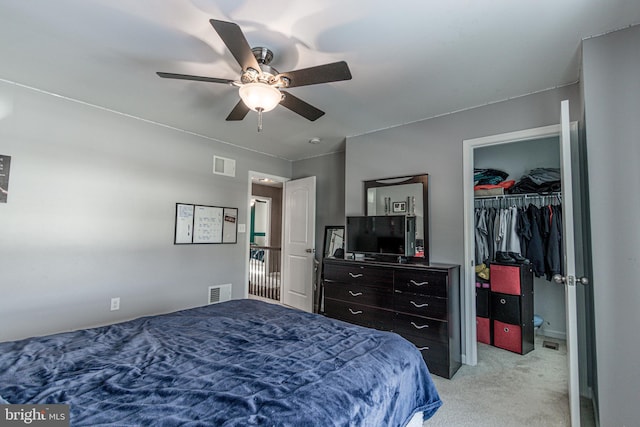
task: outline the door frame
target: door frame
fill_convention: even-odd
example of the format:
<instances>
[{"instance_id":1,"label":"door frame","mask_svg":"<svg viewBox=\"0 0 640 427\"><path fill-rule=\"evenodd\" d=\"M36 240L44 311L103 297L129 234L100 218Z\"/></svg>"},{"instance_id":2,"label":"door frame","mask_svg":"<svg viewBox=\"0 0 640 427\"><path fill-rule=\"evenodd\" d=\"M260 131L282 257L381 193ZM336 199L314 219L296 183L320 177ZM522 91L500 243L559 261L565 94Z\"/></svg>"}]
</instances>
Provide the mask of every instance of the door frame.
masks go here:
<instances>
[{"instance_id":1,"label":"door frame","mask_svg":"<svg viewBox=\"0 0 640 427\"><path fill-rule=\"evenodd\" d=\"M253 179L268 179L277 182L283 183L290 180L290 178L268 174L261 172L249 170L248 173L248 178L246 204L247 210L245 226L245 275L243 289L243 298L249 298L249 268L250 256L249 252L250 244L250 231L249 229L251 221L251 209L252 189ZM282 211L284 214L285 201L283 196L282 199ZM280 265L280 271L283 271L283 261L281 256ZM281 231L281 240L284 244L283 234L284 230L284 225ZM282 291L280 297L280 302L282 302Z\"/></svg>"},{"instance_id":2,"label":"door frame","mask_svg":"<svg viewBox=\"0 0 640 427\"><path fill-rule=\"evenodd\" d=\"M561 123L558 124L512 132L471 139L463 140L463 173L464 221L464 261L463 276L462 309L464 314L463 331L465 352L462 356L462 363L473 366L477 365L477 344L476 321L475 290L475 269L474 213L473 183L474 149L548 137L559 137L561 133ZM570 123L571 136L577 136L578 123L574 121Z\"/></svg>"}]
</instances>

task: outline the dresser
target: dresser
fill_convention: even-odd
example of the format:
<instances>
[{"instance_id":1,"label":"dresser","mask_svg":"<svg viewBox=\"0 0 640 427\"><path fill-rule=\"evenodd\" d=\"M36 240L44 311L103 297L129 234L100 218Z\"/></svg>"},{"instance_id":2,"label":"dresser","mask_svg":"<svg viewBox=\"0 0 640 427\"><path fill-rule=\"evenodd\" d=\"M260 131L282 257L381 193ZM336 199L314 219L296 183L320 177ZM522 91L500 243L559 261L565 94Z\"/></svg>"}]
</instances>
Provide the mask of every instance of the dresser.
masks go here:
<instances>
[{"instance_id":1,"label":"dresser","mask_svg":"<svg viewBox=\"0 0 640 427\"><path fill-rule=\"evenodd\" d=\"M396 332L414 344L420 351L431 373L450 379L461 366L461 332L459 278L459 265L425 264L405 264L335 259L326 258L323 265L324 305L325 316L376 329Z\"/></svg>"}]
</instances>

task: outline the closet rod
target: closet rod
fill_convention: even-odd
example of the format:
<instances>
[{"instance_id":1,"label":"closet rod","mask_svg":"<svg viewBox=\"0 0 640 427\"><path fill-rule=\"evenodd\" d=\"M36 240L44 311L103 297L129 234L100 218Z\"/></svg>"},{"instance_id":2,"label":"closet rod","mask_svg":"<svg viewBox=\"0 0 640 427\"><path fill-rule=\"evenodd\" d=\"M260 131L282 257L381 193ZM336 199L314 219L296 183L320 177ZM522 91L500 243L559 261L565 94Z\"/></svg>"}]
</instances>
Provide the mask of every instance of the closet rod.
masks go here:
<instances>
[{"instance_id":1,"label":"closet rod","mask_svg":"<svg viewBox=\"0 0 640 427\"><path fill-rule=\"evenodd\" d=\"M496 200L518 198L525 198L523 199L532 198L555 197L561 197L562 192L554 192L550 193L542 193L544 194L536 193L531 193L509 194L500 195L478 196L473 197L476 200L489 200L493 199Z\"/></svg>"}]
</instances>

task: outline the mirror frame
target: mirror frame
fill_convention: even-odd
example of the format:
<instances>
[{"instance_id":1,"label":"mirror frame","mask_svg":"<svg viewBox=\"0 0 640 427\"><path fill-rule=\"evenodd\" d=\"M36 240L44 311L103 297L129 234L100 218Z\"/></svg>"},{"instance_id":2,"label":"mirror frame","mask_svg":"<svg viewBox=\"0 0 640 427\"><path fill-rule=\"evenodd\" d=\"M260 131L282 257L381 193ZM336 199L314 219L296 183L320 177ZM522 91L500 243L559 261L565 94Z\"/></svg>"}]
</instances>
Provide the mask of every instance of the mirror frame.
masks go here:
<instances>
[{"instance_id":1,"label":"mirror frame","mask_svg":"<svg viewBox=\"0 0 640 427\"><path fill-rule=\"evenodd\" d=\"M388 187L398 185L417 183L422 183L423 209L424 257L412 257L429 265L430 252L429 231L428 190L428 174L424 174L387 178L364 181L364 211L365 215L369 216L367 200L368 200L368 192L369 188Z\"/></svg>"},{"instance_id":2,"label":"mirror frame","mask_svg":"<svg viewBox=\"0 0 640 427\"><path fill-rule=\"evenodd\" d=\"M323 258L332 257L335 255L333 254L328 254L327 251L328 249L327 240L334 230L342 230L343 234L342 241L343 256L341 257L344 258L344 249L345 235L344 237L345 231L345 226L339 225L341 226L336 226L330 225L332 226L325 226L325 229L323 245Z\"/></svg>"}]
</instances>

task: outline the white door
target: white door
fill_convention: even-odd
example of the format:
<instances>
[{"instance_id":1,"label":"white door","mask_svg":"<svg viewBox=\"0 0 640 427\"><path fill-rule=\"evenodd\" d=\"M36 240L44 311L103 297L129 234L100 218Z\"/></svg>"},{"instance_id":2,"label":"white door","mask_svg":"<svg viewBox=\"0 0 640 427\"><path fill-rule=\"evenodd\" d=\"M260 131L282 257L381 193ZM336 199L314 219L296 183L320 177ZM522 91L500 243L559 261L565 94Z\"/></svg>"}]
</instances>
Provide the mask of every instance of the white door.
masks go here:
<instances>
[{"instance_id":1,"label":"white door","mask_svg":"<svg viewBox=\"0 0 640 427\"><path fill-rule=\"evenodd\" d=\"M315 251L315 224L316 176L286 182L284 186L285 211L284 220L283 269L283 295L282 302L286 305L309 312L313 312L313 282Z\"/></svg>"},{"instance_id":2,"label":"white door","mask_svg":"<svg viewBox=\"0 0 640 427\"><path fill-rule=\"evenodd\" d=\"M576 276L574 225L574 216L571 151L571 136L569 114L569 100L564 100L561 105L561 132L560 136L561 158L562 190L563 199L562 210L564 252L564 277L555 276L554 280L565 287L566 320L566 331L569 383L569 397L571 420L572 427L580 427L580 410L578 352L577 329Z\"/></svg>"}]
</instances>

